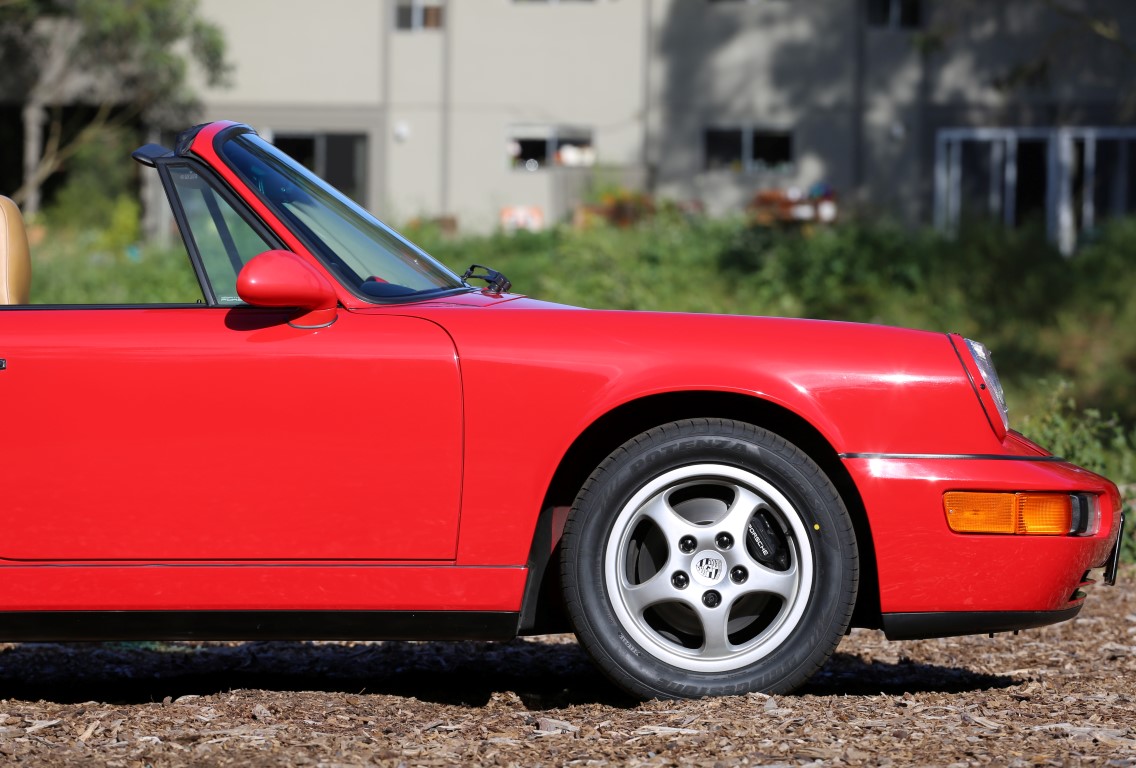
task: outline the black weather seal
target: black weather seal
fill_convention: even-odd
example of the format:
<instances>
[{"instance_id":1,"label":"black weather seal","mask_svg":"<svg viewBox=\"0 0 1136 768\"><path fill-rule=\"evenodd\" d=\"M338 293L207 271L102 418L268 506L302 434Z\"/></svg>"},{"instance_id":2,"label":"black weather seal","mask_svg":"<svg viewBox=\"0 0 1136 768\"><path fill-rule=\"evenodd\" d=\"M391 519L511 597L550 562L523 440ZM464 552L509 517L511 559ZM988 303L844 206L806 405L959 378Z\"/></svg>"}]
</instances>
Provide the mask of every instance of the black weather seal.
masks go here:
<instances>
[{"instance_id":1,"label":"black weather seal","mask_svg":"<svg viewBox=\"0 0 1136 768\"><path fill-rule=\"evenodd\" d=\"M213 139L213 150L220 156L222 156L222 145L231 138L238 135L250 134L254 136L259 136L256 130L247 124L241 123L237 123L227 126L218 132Z\"/></svg>"},{"instance_id":2,"label":"black weather seal","mask_svg":"<svg viewBox=\"0 0 1136 768\"><path fill-rule=\"evenodd\" d=\"M156 167L158 159L165 157L172 157L173 153L171 150L158 144L149 143L137 149L131 154L132 158L139 163L144 166L152 168Z\"/></svg>"},{"instance_id":3,"label":"black weather seal","mask_svg":"<svg viewBox=\"0 0 1136 768\"><path fill-rule=\"evenodd\" d=\"M1016 461L1046 463L1059 463L1067 461L1062 457L1054 456L1030 456L999 454L928 454L914 453L906 454L898 453L894 454L886 453L860 453L850 452L838 454L841 459L877 459L900 460L973 460L996 461Z\"/></svg>"},{"instance_id":4,"label":"black weather seal","mask_svg":"<svg viewBox=\"0 0 1136 768\"><path fill-rule=\"evenodd\" d=\"M177 134L174 145L174 154L179 157L184 157L189 155L190 148L194 140L200 131L211 123L203 123L191 127Z\"/></svg>"}]
</instances>

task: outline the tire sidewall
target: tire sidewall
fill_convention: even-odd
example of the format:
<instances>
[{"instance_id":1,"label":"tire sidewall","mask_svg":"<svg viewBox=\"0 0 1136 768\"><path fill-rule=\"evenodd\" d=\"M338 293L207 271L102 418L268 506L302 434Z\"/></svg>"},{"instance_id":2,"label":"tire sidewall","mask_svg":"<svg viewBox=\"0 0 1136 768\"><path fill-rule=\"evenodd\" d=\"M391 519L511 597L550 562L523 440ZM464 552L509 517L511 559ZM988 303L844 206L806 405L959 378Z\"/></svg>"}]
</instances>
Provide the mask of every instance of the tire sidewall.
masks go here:
<instances>
[{"instance_id":1,"label":"tire sidewall","mask_svg":"<svg viewBox=\"0 0 1136 768\"><path fill-rule=\"evenodd\" d=\"M580 638L602 667L612 663L630 679L616 681L639 695L685 697L754 691L782 692L798 686L826 659L845 629L848 617L845 607L854 595L854 576L849 566L848 537L839 535L842 530L852 535L846 512L826 476L798 449L772 434L752 426L726 422L714 425L685 422L637 438L614 455L574 509L571 524L577 533L568 564L569 585L576 587L579 618L589 627ZM784 642L759 661L738 670L719 672L693 672L665 663L635 641L616 618L607 589L603 571L606 548L619 512L649 480L671 470L704 463L721 464L754 473L772 484L786 497L803 521L814 562L813 582L806 609Z\"/></svg>"}]
</instances>

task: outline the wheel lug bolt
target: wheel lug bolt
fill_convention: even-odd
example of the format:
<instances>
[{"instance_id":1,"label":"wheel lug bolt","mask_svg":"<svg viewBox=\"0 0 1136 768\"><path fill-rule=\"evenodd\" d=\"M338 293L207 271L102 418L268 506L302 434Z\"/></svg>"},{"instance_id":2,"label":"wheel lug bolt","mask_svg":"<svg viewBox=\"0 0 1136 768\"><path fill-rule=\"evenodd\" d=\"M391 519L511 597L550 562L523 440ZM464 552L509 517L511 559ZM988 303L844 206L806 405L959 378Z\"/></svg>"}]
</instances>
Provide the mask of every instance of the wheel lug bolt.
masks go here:
<instances>
[{"instance_id":1,"label":"wheel lug bolt","mask_svg":"<svg viewBox=\"0 0 1136 768\"><path fill-rule=\"evenodd\" d=\"M748 571L742 566L736 566L730 570L730 577L733 582L739 584L744 583L748 577Z\"/></svg>"},{"instance_id":2,"label":"wheel lug bolt","mask_svg":"<svg viewBox=\"0 0 1136 768\"><path fill-rule=\"evenodd\" d=\"M671 578L672 585L678 589L685 589L689 583L689 577L683 572L679 571L674 573Z\"/></svg>"},{"instance_id":3,"label":"wheel lug bolt","mask_svg":"<svg viewBox=\"0 0 1136 768\"><path fill-rule=\"evenodd\" d=\"M715 542L718 548L722 550L729 550L733 545L733 537L728 533L723 532L716 535Z\"/></svg>"},{"instance_id":4,"label":"wheel lug bolt","mask_svg":"<svg viewBox=\"0 0 1136 768\"><path fill-rule=\"evenodd\" d=\"M679 541L678 544L680 551L686 554L690 554L697 548L697 540L692 536L687 535L682 537Z\"/></svg>"},{"instance_id":5,"label":"wheel lug bolt","mask_svg":"<svg viewBox=\"0 0 1136 768\"><path fill-rule=\"evenodd\" d=\"M721 596L716 590L709 590L703 594L702 598L703 604L710 608L716 608L721 602Z\"/></svg>"}]
</instances>

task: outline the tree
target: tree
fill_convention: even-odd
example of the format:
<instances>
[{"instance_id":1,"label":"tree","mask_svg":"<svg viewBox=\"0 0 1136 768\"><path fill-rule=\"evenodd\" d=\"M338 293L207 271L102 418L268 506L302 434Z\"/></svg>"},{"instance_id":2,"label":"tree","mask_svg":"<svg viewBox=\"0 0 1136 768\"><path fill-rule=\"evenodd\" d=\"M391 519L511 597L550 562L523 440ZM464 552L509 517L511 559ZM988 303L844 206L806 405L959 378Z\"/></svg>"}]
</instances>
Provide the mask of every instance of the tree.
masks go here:
<instances>
[{"instance_id":1,"label":"tree","mask_svg":"<svg viewBox=\"0 0 1136 768\"><path fill-rule=\"evenodd\" d=\"M1006 12L1014 6L1034 12L1044 34L1029 54L993 76L993 83L1004 91L1047 87L1056 69L1095 65L1109 58L1121 67L1136 64L1136 44L1132 41L1132 28L1124 29L1122 14L1131 25L1133 13L1129 3L1112 0L1020 0L1015 4L992 4L985 0L955 0L937 5L932 22L917 40L926 53L933 53L949 43L966 23L968 17L977 14L987 18ZM1133 94L1120 94L1126 98L1125 117L1133 111Z\"/></svg>"},{"instance_id":2,"label":"tree","mask_svg":"<svg viewBox=\"0 0 1136 768\"><path fill-rule=\"evenodd\" d=\"M39 190L44 181L61 169L66 161L104 131L142 123L160 127L183 124L198 104L187 82L190 64L196 64L209 85L223 84L229 71L220 28L199 18L196 0L0 0L0 92L23 105L25 136L23 185L13 196L30 216L39 209ZM80 126L70 129L65 123L66 107L84 107Z\"/></svg>"}]
</instances>

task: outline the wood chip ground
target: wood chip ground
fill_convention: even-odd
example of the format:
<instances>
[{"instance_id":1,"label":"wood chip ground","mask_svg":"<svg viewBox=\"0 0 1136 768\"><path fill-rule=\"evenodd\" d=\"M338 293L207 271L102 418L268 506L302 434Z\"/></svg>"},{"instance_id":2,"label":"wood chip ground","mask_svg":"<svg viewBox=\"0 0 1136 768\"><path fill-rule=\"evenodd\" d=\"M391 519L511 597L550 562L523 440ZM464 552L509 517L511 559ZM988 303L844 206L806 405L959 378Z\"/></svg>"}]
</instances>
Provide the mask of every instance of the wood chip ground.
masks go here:
<instances>
[{"instance_id":1,"label":"wood chip ground","mask_svg":"<svg viewBox=\"0 0 1136 768\"><path fill-rule=\"evenodd\" d=\"M1009 635L889 643L878 632L857 630L844 640L834 658L806 689L789 697L758 695L686 702L628 702L599 677L570 636L499 643L319 643L25 644L0 646L0 764L47 766L305 766L406 765L737 766L741 765L1136 766L1136 569L1128 567L1117 588L1094 587L1081 617L1061 625Z\"/></svg>"}]
</instances>

